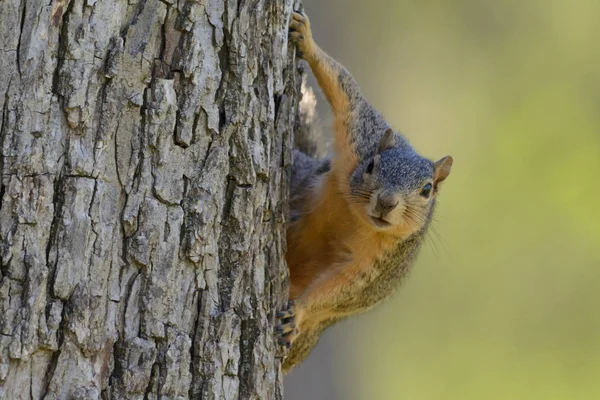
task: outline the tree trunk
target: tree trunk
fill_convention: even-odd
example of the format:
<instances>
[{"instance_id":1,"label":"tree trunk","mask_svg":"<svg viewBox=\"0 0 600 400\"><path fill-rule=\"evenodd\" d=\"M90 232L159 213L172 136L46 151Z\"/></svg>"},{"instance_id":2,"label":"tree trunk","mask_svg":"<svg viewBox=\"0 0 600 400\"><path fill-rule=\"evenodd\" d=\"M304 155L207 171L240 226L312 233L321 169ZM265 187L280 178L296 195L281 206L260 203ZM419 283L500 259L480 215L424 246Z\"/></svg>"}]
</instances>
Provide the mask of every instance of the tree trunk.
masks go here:
<instances>
[{"instance_id":1,"label":"tree trunk","mask_svg":"<svg viewBox=\"0 0 600 400\"><path fill-rule=\"evenodd\" d=\"M287 43L287 24L293 0L108 0L0 0L0 167L2 172L0 202L0 398L11 399L238 399L276 399L282 396L282 377L273 328L275 312L287 298L287 269L284 262L289 168L299 81Z\"/></svg>"}]
</instances>

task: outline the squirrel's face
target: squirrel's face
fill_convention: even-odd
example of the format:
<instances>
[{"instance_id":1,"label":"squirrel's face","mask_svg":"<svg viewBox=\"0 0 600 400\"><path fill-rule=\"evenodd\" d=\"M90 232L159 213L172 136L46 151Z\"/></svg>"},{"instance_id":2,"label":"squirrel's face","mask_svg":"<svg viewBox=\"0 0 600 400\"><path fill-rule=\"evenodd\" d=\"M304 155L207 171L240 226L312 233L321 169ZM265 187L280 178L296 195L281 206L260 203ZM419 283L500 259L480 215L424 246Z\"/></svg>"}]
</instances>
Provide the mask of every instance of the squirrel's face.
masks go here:
<instances>
[{"instance_id":1,"label":"squirrel's face","mask_svg":"<svg viewBox=\"0 0 600 400\"><path fill-rule=\"evenodd\" d=\"M453 161L451 156L445 157L435 163L419 155L409 146L403 145L396 147L397 139L393 131L388 130L381 140L376 155L357 166L350 179L350 197L357 200L350 202L361 218L375 229L403 236L407 236L422 229L429 221L440 185L449 175Z\"/></svg>"}]
</instances>

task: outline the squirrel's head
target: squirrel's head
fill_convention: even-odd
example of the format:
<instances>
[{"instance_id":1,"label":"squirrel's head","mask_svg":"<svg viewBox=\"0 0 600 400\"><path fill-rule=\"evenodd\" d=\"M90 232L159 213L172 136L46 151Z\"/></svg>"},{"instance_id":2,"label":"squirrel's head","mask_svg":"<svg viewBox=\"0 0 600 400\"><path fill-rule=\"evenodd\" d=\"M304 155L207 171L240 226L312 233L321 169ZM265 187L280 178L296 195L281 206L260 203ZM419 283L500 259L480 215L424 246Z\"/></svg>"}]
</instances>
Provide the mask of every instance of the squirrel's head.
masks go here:
<instances>
[{"instance_id":1,"label":"squirrel's head","mask_svg":"<svg viewBox=\"0 0 600 400\"><path fill-rule=\"evenodd\" d=\"M429 221L440 186L450 173L453 161L452 157L446 156L435 163L419 155L404 139L388 129L381 139L375 155L362 161L351 174L349 185L351 206L361 218L375 229L403 236L407 236L422 229Z\"/></svg>"}]
</instances>

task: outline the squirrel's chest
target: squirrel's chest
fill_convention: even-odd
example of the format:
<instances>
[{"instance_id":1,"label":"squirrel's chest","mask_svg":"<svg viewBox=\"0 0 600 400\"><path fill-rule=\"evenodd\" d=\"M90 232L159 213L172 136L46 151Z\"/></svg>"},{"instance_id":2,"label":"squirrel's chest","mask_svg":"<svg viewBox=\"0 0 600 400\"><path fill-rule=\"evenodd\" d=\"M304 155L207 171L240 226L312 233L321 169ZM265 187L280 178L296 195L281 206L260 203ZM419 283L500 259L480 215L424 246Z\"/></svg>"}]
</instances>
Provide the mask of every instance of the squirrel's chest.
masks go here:
<instances>
[{"instance_id":1,"label":"squirrel's chest","mask_svg":"<svg viewBox=\"0 0 600 400\"><path fill-rule=\"evenodd\" d=\"M356 279L356 285L351 288L340 302L336 305L335 310L337 313L349 315L369 310L374 306L392 294L400 285L403 279L407 274L417 250L417 246L412 246L412 243L408 242L398 246L395 250L389 253L384 257L373 261L367 272L359 273Z\"/></svg>"},{"instance_id":2,"label":"squirrel's chest","mask_svg":"<svg viewBox=\"0 0 600 400\"><path fill-rule=\"evenodd\" d=\"M356 285L349 290L343 300L336 304L335 311L342 314L353 314L369 310L371 308L393 293L395 289L399 286L403 276L401 268L386 268L385 270L379 271L357 279Z\"/></svg>"}]
</instances>

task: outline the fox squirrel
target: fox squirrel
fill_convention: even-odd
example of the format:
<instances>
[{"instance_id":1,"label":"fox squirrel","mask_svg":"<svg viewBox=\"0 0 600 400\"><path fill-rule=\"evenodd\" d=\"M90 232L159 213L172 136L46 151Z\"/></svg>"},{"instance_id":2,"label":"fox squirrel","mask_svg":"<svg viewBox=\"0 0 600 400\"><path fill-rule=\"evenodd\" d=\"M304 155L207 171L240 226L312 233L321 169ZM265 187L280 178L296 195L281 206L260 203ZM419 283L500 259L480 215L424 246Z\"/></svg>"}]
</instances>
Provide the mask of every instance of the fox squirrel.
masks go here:
<instances>
[{"instance_id":1,"label":"fox squirrel","mask_svg":"<svg viewBox=\"0 0 600 400\"><path fill-rule=\"evenodd\" d=\"M316 344L323 330L339 320L368 310L390 295L406 275L417 254L425 232L431 219L440 185L449 175L454 160L448 155L435 163L419 155L401 134L393 131L380 113L363 98L356 82L346 69L323 51L313 40L308 17L298 12L292 12L289 37L296 46L297 55L308 62L334 113L334 150L331 159L319 160L295 150L294 157L290 201L291 221L287 231L287 248L286 259L290 273L290 301L286 309L278 313L277 331L287 354L283 362L283 372L287 373L307 356Z\"/></svg>"}]
</instances>

